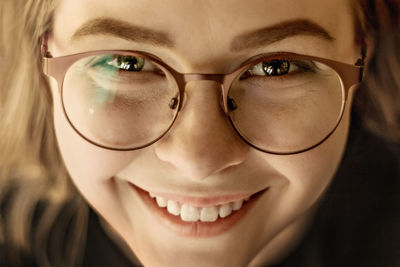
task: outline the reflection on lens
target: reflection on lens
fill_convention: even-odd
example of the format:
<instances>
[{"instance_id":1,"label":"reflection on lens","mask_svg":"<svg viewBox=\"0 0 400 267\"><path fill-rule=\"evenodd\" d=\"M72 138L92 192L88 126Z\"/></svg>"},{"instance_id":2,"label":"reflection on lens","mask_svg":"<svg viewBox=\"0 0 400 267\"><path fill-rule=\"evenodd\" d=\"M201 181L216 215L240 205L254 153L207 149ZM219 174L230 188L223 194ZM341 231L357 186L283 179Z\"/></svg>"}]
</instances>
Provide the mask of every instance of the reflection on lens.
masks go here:
<instances>
[{"instance_id":1,"label":"reflection on lens","mask_svg":"<svg viewBox=\"0 0 400 267\"><path fill-rule=\"evenodd\" d=\"M234 126L243 138L258 148L262 150L274 153L291 153L303 150L315 145L327 137L336 126L341 116L344 103L344 89L339 75L331 68L321 63L304 60L274 60L274 62L263 62L256 64L242 74L233 82L228 94L228 101L233 104L228 104L230 118ZM234 108L230 108L234 104Z\"/></svg>"},{"instance_id":2,"label":"reflection on lens","mask_svg":"<svg viewBox=\"0 0 400 267\"><path fill-rule=\"evenodd\" d=\"M104 54L84 58L74 63L67 72L64 80L62 97L66 113L73 126L87 139L100 145L107 147L119 149L131 149L144 146L154 141L166 132L175 119L179 102L179 90L174 78L165 68L147 58L126 54L122 55L114 54ZM171 102L175 103L172 107Z\"/></svg>"}]
</instances>

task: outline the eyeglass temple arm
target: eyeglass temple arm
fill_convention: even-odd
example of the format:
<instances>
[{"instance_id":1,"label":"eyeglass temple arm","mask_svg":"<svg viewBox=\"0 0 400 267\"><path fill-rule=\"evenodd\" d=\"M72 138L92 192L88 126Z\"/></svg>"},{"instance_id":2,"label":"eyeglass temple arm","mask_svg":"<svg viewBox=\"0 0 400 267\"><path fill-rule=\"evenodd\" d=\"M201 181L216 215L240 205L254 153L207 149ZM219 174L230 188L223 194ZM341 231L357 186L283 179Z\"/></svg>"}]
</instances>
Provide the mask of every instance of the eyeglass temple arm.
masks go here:
<instances>
[{"instance_id":1,"label":"eyeglass temple arm","mask_svg":"<svg viewBox=\"0 0 400 267\"><path fill-rule=\"evenodd\" d=\"M41 42L41 53L42 57L47 58L51 58L53 57L48 49L48 31L47 31L42 35Z\"/></svg>"},{"instance_id":2,"label":"eyeglass temple arm","mask_svg":"<svg viewBox=\"0 0 400 267\"><path fill-rule=\"evenodd\" d=\"M45 32L42 37L41 40L41 53L43 62L42 67L43 73L48 76L54 78L57 82L59 86L59 90L61 91L61 87L63 75L64 74L63 72L62 65L58 64L51 64L50 65L51 61L55 60L52 55L48 49L48 32Z\"/></svg>"},{"instance_id":3,"label":"eyeglass temple arm","mask_svg":"<svg viewBox=\"0 0 400 267\"><path fill-rule=\"evenodd\" d=\"M359 78L359 82L362 82L364 75L365 60L367 53L367 49L366 45L362 45L361 50L361 59L360 57L354 65L360 67Z\"/></svg>"}]
</instances>

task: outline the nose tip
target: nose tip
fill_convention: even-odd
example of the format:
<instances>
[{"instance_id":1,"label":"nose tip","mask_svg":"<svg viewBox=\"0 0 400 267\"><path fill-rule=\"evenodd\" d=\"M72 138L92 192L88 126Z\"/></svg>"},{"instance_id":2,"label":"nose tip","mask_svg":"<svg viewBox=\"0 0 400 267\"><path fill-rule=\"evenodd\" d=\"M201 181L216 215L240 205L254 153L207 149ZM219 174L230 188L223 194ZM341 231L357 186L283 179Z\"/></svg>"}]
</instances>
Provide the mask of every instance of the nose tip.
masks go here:
<instances>
[{"instance_id":1,"label":"nose tip","mask_svg":"<svg viewBox=\"0 0 400 267\"><path fill-rule=\"evenodd\" d=\"M167 134L155 144L155 152L159 159L170 164L173 168L184 176L196 180L201 180L232 166L237 165L244 161L246 153L249 148L244 142L236 133L222 109L220 103L220 87L218 83L210 81L196 81L188 84L186 88L186 100L173 126Z\"/></svg>"},{"instance_id":2,"label":"nose tip","mask_svg":"<svg viewBox=\"0 0 400 267\"><path fill-rule=\"evenodd\" d=\"M176 171L180 172L185 177L195 180L202 180L232 166L240 164L244 160L238 155L227 154L223 155L222 151L214 147L202 146L198 143L194 145L192 141L188 143L181 142L180 145L167 149L171 152L169 154L158 151L157 155L160 159L173 165ZM190 150L185 148L191 146Z\"/></svg>"}]
</instances>

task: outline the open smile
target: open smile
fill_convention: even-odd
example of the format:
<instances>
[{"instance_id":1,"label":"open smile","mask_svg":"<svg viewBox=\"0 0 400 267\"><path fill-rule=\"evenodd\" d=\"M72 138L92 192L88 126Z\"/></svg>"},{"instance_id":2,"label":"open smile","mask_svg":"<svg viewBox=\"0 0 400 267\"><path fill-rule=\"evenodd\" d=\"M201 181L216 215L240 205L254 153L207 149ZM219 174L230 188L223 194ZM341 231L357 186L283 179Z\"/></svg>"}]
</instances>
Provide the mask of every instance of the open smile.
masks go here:
<instances>
[{"instance_id":1,"label":"open smile","mask_svg":"<svg viewBox=\"0 0 400 267\"><path fill-rule=\"evenodd\" d=\"M210 237L222 234L230 229L242 219L247 214L257 201L269 188L262 190L251 195L241 195L203 199L198 199L183 197L171 197L148 192L132 184L130 184L139 195L151 212L160 222L178 235L190 237Z\"/></svg>"}]
</instances>

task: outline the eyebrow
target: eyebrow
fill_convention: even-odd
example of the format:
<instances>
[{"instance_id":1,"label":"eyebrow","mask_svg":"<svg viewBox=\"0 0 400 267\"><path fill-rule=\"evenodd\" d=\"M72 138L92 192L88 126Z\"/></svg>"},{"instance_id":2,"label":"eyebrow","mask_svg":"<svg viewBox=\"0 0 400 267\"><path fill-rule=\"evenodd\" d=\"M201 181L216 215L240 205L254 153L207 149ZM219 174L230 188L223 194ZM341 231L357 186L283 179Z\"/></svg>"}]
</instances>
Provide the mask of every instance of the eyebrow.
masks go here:
<instances>
[{"instance_id":1,"label":"eyebrow","mask_svg":"<svg viewBox=\"0 0 400 267\"><path fill-rule=\"evenodd\" d=\"M121 38L130 41L141 42L146 43L157 46L173 47L173 43L168 34L167 33L158 31L141 26L134 25L123 21L111 18L96 18L89 21L85 23L80 27L75 32L71 38L72 41L75 41L82 37L90 35L109 35Z\"/></svg>"},{"instance_id":2,"label":"eyebrow","mask_svg":"<svg viewBox=\"0 0 400 267\"><path fill-rule=\"evenodd\" d=\"M266 46L271 44L293 36L302 35L315 36L324 40L331 41L331 42L335 40L326 30L316 23L306 19L295 19L286 21L270 26L259 29L246 33L240 35L234 38L231 44L230 49L231 51L236 52L246 49L255 48Z\"/></svg>"},{"instance_id":3,"label":"eyebrow","mask_svg":"<svg viewBox=\"0 0 400 267\"><path fill-rule=\"evenodd\" d=\"M277 24L248 32L235 37L231 42L230 49L233 52L238 52L242 50L253 49L269 45L287 38L299 35L304 35L315 36L323 40L332 41L336 40L326 30L316 23L306 19L296 19L292 20L286 21ZM70 40L75 41L85 36L94 35L110 35L130 41L145 43L157 46L161 46L171 48L175 46L170 36L165 32L159 31L136 25L116 19L99 17L88 21L78 28L72 36Z\"/></svg>"}]
</instances>

